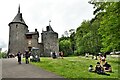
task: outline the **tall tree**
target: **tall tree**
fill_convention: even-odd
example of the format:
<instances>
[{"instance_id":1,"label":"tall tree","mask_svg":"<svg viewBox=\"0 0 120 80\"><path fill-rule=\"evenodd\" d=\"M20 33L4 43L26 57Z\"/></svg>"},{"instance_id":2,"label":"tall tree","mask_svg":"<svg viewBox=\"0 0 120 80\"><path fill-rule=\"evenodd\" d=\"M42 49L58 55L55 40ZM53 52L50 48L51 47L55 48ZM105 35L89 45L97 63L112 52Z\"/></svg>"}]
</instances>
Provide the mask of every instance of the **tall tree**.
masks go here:
<instances>
[{"instance_id":1,"label":"tall tree","mask_svg":"<svg viewBox=\"0 0 120 80\"><path fill-rule=\"evenodd\" d=\"M65 57L66 56L73 54L72 53L71 43L69 39L67 40L63 39L65 40L61 40L59 43L60 52L61 51L63 51Z\"/></svg>"},{"instance_id":2,"label":"tall tree","mask_svg":"<svg viewBox=\"0 0 120 80\"><path fill-rule=\"evenodd\" d=\"M119 37L120 33L120 22L119 24L120 16L120 2L95 2L92 0L91 1L90 3L94 5L95 11L94 10L95 18L91 21L98 20L99 20L100 24L100 28L98 30L99 34L103 35L102 36L102 43L103 47L101 49L102 52L109 52L115 49L115 50L119 51L117 50L120 50L120 35Z\"/></svg>"},{"instance_id":3,"label":"tall tree","mask_svg":"<svg viewBox=\"0 0 120 80\"><path fill-rule=\"evenodd\" d=\"M82 53L88 53L95 54L95 55L99 53L100 52L101 44L101 35L98 34L98 29L100 25L99 26L99 22L100 21L96 20L95 21L91 23L90 21L83 21L80 27L78 27L75 35L76 40L76 44L77 48L76 52L80 54L80 53L84 54Z\"/></svg>"}]
</instances>

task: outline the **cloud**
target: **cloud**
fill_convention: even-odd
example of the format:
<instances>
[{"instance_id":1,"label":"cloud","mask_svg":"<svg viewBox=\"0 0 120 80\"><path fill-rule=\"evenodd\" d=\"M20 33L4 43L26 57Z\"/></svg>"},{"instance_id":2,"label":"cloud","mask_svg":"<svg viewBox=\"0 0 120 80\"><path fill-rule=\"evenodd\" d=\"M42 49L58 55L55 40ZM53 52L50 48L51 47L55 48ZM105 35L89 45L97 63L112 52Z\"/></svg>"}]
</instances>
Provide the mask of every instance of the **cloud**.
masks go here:
<instances>
[{"instance_id":1,"label":"cloud","mask_svg":"<svg viewBox=\"0 0 120 80\"><path fill-rule=\"evenodd\" d=\"M0 48L6 48L7 46L5 42L0 39Z\"/></svg>"}]
</instances>

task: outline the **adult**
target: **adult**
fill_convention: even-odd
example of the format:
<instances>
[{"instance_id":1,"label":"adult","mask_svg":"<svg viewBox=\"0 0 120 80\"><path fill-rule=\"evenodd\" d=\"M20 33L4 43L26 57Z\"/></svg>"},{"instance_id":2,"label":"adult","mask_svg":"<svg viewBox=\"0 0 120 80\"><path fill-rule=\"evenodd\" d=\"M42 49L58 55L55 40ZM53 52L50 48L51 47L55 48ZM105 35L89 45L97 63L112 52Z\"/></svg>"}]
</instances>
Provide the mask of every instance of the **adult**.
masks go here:
<instances>
[{"instance_id":1,"label":"adult","mask_svg":"<svg viewBox=\"0 0 120 80\"><path fill-rule=\"evenodd\" d=\"M102 66L105 62L106 61L104 56L102 54L100 57L100 63Z\"/></svg>"},{"instance_id":2,"label":"adult","mask_svg":"<svg viewBox=\"0 0 120 80\"><path fill-rule=\"evenodd\" d=\"M26 64L29 64L29 59L28 59L30 56L29 51L27 51L26 50L25 55Z\"/></svg>"},{"instance_id":3,"label":"adult","mask_svg":"<svg viewBox=\"0 0 120 80\"><path fill-rule=\"evenodd\" d=\"M63 60L63 57L64 53L61 51L61 57Z\"/></svg>"},{"instance_id":4,"label":"adult","mask_svg":"<svg viewBox=\"0 0 120 80\"><path fill-rule=\"evenodd\" d=\"M55 50L52 54L53 59L57 58L56 57L56 55Z\"/></svg>"},{"instance_id":5,"label":"adult","mask_svg":"<svg viewBox=\"0 0 120 80\"><path fill-rule=\"evenodd\" d=\"M61 52L59 52L59 57L61 57Z\"/></svg>"},{"instance_id":6,"label":"adult","mask_svg":"<svg viewBox=\"0 0 120 80\"><path fill-rule=\"evenodd\" d=\"M51 58L52 56L52 54L54 53L50 52Z\"/></svg>"},{"instance_id":7,"label":"adult","mask_svg":"<svg viewBox=\"0 0 120 80\"><path fill-rule=\"evenodd\" d=\"M104 71L108 72L112 72L112 69L110 63L109 65L107 61L103 66L104 67Z\"/></svg>"},{"instance_id":8,"label":"adult","mask_svg":"<svg viewBox=\"0 0 120 80\"><path fill-rule=\"evenodd\" d=\"M104 73L104 68L101 66L99 62L98 61L95 67L95 72L99 74L104 74L105 72Z\"/></svg>"},{"instance_id":9,"label":"adult","mask_svg":"<svg viewBox=\"0 0 120 80\"><path fill-rule=\"evenodd\" d=\"M21 53L19 51L17 54L18 59L18 63L21 64Z\"/></svg>"}]
</instances>

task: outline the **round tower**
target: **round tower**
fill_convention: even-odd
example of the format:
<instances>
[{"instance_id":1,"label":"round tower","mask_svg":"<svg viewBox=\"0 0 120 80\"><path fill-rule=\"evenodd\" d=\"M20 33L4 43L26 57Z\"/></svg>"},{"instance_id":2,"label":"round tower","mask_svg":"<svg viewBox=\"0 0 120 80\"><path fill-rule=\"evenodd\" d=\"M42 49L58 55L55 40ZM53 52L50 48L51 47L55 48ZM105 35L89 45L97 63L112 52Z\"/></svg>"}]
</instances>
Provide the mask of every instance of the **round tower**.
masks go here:
<instances>
[{"instance_id":1,"label":"round tower","mask_svg":"<svg viewBox=\"0 0 120 80\"><path fill-rule=\"evenodd\" d=\"M28 27L24 21L22 17L22 13L20 13L20 6L19 6L17 15L15 17L12 22L9 23L9 40L8 53L11 54L9 53L15 54L19 51L23 53L24 53L25 49L26 47L27 49L27 43L25 35L26 32L28 32Z\"/></svg>"}]
</instances>

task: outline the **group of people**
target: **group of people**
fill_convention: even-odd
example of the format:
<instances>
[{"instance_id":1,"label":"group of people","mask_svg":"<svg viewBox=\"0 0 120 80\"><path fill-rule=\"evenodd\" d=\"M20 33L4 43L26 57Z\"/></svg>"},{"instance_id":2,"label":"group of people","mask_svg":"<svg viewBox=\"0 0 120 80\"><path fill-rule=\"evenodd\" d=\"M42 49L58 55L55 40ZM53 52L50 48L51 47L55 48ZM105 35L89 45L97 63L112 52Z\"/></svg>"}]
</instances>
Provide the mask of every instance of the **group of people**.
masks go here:
<instances>
[{"instance_id":1,"label":"group of people","mask_svg":"<svg viewBox=\"0 0 120 80\"><path fill-rule=\"evenodd\" d=\"M107 76L106 72L112 72L112 68L110 64L105 60L106 58L106 56L100 55L100 62L96 62L98 63L96 64L94 70L93 67L94 66L90 65L88 70L90 71L88 72L94 72L100 74L106 74Z\"/></svg>"},{"instance_id":2,"label":"group of people","mask_svg":"<svg viewBox=\"0 0 120 80\"><path fill-rule=\"evenodd\" d=\"M60 52L58 53L60 54L58 54L54 52L52 53L51 51L51 57L54 59L58 57L63 59L63 55L64 55L62 51ZM57 57L57 55L58 55L58 56Z\"/></svg>"},{"instance_id":3,"label":"group of people","mask_svg":"<svg viewBox=\"0 0 120 80\"><path fill-rule=\"evenodd\" d=\"M30 63L29 62L29 59L27 59L31 56L30 55L29 51L25 51L24 57L25 57L26 64ZM18 59L18 63L21 64L21 60L22 56L21 58L22 54L23 53L18 52L16 55Z\"/></svg>"}]
</instances>

